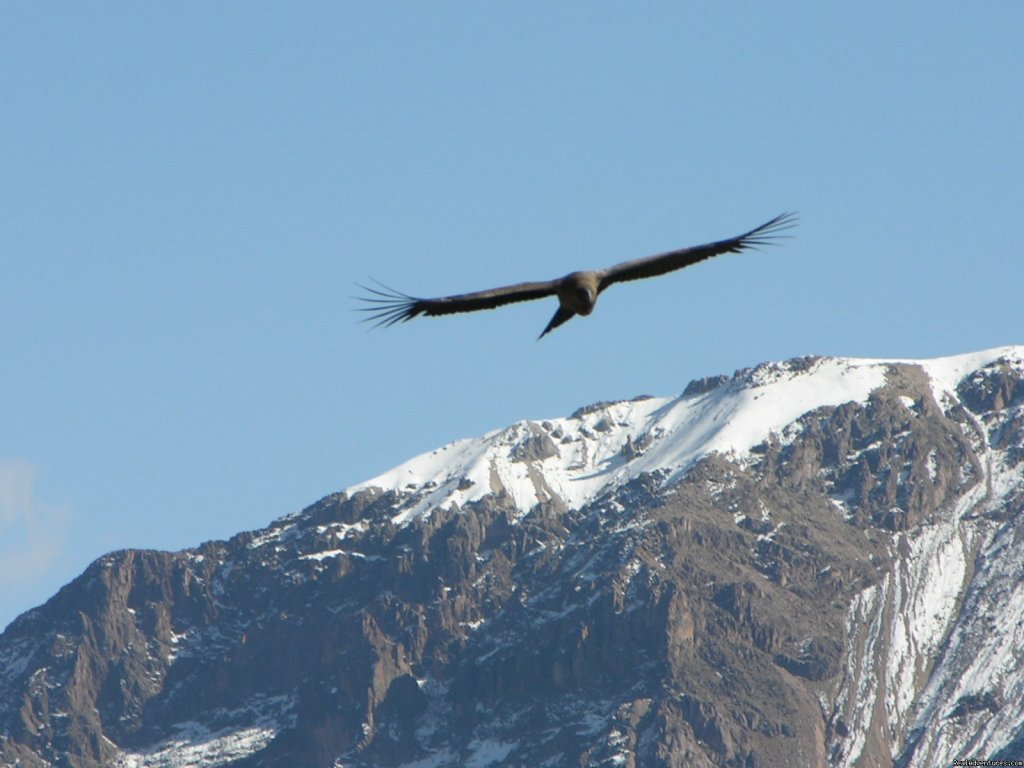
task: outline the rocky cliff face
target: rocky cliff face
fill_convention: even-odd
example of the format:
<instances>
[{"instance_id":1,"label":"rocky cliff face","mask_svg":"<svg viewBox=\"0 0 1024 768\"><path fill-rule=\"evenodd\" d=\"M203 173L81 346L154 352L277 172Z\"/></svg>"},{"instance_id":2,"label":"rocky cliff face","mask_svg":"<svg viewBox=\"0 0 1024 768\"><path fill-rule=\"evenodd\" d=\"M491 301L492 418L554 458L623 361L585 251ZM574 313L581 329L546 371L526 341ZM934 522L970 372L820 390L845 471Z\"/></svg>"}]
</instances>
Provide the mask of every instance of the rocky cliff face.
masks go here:
<instances>
[{"instance_id":1,"label":"rocky cliff face","mask_svg":"<svg viewBox=\"0 0 1024 768\"><path fill-rule=\"evenodd\" d=\"M694 382L681 397L598 404L563 419L527 423L440 449L256 531L180 553L126 551L105 556L41 607L22 615L0 638L0 764L31 766L613 766L936 765L961 757L1024 757L1024 578L1024 347L923 363L801 359Z\"/></svg>"}]
</instances>

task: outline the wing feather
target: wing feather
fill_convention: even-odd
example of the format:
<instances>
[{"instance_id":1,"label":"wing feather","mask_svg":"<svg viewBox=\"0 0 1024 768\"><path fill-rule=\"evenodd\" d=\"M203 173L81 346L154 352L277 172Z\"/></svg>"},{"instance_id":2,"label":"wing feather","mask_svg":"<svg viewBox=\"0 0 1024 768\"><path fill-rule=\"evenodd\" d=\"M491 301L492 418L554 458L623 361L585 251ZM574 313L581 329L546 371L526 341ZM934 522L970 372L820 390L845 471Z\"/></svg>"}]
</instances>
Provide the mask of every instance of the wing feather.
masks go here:
<instances>
[{"instance_id":1,"label":"wing feather","mask_svg":"<svg viewBox=\"0 0 1024 768\"><path fill-rule=\"evenodd\" d=\"M796 226L798 216L794 213L784 213L748 232L733 238L677 250L624 262L601 271L600 276L599 291L615 283L657 276L686 267L712 257L725 253L736 253L749 249L774 244L782 232Z\"/></svg>"},{"instance_id":2,"label":"wing feather","mask_svg":"<svg viewBox=\"0 0 1024 768\"><path fill-rule=\"evenodd\" d=\"M378 283L378 288L359 285L368 295L356 297L368 305L357 309L369 314L364 320L378 326L389 326L399 322L405 322L419 315L436 316L489 309L512 303L542 298L556 294L557 281L522 283L471 293L427 299L408 295Z\"/></svg>"}]
</instances>

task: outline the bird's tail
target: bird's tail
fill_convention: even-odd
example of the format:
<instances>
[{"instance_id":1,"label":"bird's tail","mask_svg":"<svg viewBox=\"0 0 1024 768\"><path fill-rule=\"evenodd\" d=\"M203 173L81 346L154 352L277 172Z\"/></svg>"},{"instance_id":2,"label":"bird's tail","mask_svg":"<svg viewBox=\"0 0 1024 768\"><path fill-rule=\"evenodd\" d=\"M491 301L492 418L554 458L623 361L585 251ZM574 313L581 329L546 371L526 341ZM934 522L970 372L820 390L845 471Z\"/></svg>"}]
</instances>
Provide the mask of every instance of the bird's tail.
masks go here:
<instances>
[{"instance_id":1,"label":"bird's tail","mask_svg":"<svg viewBox=\"0 0 1024 768\"><path fill-rule=\"evenodd\" d=\"M572 318L577 313L570 309L560 306L546 327L538 338L538 340L555 328Z\"/></svg>"}]
</instances>

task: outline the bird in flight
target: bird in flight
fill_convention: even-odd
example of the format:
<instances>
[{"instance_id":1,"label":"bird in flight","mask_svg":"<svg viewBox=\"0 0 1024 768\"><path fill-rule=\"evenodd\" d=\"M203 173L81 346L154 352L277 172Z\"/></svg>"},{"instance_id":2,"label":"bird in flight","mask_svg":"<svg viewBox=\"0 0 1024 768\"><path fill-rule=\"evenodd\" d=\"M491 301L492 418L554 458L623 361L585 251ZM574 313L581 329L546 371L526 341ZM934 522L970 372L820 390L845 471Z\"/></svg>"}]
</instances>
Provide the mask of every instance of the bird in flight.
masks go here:
<instances>
[{"instance_id":1,"label":"bird in flight","mask_svg":"<svg viewBox=\"0 0 1024 768\"><path fill-rule=\"evenodd\" d=\"M402 293L379 284L379 288L360 287L370 294L358 298L369 305L358 309L370 314L363 320L373 322L375 326L387 326L410 320L419 315L436 316L495 308L511 303L557 296L559 307L538 339L577 315L591 315L599 294L614 283L658 276L724 253L736 253L774 243L781 233L795 226L797 221L796 213L784 213L745 233L732 238L627 261L602 270L574 272L554 280L522 283L471 293L434 298L419 298Z\"/></svg>"}]
</instances>

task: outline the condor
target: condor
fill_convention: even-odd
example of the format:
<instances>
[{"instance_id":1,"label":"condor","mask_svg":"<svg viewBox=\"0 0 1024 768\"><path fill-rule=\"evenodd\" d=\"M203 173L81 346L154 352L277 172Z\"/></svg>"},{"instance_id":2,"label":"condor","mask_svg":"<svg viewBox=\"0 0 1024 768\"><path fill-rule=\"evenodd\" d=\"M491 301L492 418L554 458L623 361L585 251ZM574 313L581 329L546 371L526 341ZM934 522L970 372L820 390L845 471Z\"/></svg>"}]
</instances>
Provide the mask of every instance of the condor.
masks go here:
<instances>
[{"instance_id":1,"label":"condor","mask_svg":"<svg viewBox=\"0 0 1024 768\"><path fill-rule=\"evenodd\" d=\"M602 270L574 272L556 280L522 283L471 293L434 298L419 298L399 292L382 285L378 288L361 287L370 295L358 297L369 305L358 309L370 313L365 320L386 326L409 320L419 315L436 316L495 308L511 303L557 296L559 307L538 339L576 315L590 315L600 293L615 283L658 276L724 253L736 253L774 243L782 232L796 226L797 214L785 213L737 237L627 261Z\"/></svg>"}]
</instances>

